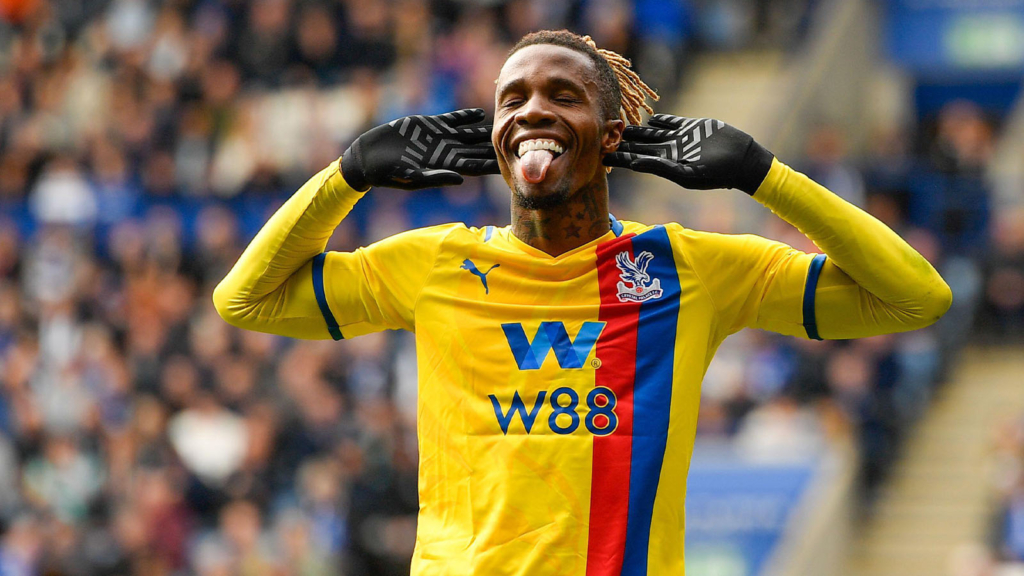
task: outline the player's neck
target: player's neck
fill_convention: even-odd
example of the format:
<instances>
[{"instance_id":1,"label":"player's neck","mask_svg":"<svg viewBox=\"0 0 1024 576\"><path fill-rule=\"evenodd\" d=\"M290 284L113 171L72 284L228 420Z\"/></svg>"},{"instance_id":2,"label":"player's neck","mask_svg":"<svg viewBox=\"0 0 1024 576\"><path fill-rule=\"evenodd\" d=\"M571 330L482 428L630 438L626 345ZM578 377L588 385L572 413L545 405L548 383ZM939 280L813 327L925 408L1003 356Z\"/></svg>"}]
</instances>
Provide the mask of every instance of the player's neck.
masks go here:
<instances>
[{"instance_id":1,"label":"player's neck","mask_svg":"<svg viewBox=\"0 0 1024 576\"><path fill-rule=\"evenodd\" d=\"M513 202L511 218L512 223L511 232L523 242L552 256L557 256L597 239L610 230L607 185L605 180L603 187L598 183L592 183L572 196L567 202L552 208L541 210L530 210L517 205Z\"/></svg>"}]
</instances>

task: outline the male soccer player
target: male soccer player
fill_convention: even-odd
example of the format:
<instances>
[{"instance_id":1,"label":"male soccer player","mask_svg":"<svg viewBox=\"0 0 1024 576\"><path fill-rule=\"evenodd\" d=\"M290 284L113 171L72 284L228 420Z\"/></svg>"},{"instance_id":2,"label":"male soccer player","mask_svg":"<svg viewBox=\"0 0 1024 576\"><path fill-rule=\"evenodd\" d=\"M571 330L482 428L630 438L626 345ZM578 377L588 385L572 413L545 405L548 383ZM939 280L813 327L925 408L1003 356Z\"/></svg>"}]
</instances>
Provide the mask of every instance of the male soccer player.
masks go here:
<instances>
[{"instance_id":1,"label":"male soccer player","mask_svg":"<svg viewBox=\"0 0 1024 576\"><path fill-rule=\"evenodd\" d=\"M412 572L415 576L524 576L683 575L684 503L702 376L724 337L748 326L807 338L852 338L920 328L936 321L951 304L950 290L929 263L886 226L783 164L745 134L716 120L654 116L647 126L636 126L649 91L619 55L596 48L590 39L562 31L529 34L514 47L497 77L494 128L485 127L481 110L404 118L362 134L339 160L312 178L269 220L213 294L219 314L236 326L302 338L349 338L375 331L398 328L415 331L419 366L418 424L420 509ZM807 254L756 236L703 233L674 224L652 226L609 217L606 165L659 174L689 188L739 188L805 233L825 254ZM462 176L499 172L511 190L512 225L502 228L450 224L402 233L351 253L322 253L333 230L370 186L413 188L462 183Z\"/></svg>"}]
</instances>

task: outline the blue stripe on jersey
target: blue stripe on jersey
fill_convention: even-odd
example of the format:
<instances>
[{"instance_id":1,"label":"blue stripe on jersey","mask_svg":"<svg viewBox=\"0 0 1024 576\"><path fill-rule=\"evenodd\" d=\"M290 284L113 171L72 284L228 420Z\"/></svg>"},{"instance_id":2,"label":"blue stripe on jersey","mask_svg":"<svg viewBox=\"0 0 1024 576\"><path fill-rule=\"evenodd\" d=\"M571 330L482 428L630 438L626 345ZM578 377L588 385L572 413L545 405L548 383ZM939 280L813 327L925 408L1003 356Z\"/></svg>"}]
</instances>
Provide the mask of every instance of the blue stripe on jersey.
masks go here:
<instances>
[{"instance_id":1,"label":"blue stripe on jersey","mask_svg":"<svg viewBox=\"0 0 1024 576\"><path fill-rule=\"evenodd\" d=\"M609 218L612 230L616 237L620 237L624 229L623 225L609 212Z\"/></svg>"},{"instance_id":2,"label":"blue stripe on jersey","mask_svg":"<svg viewBox=\"0 0 1024 576\"><path fill-rule=\"evenodd\" d=\"M484 242L488 242L491 238L493 234L494 230L494 226L487 226L485 229L485 233Z\"/></svg>"},{"instance_id":3,"label":"blue stripe on jersey","mask_svg":"<svg viewBox=\"0 0 1024 576\"><path fill-rule=\"evenodd\" d=\"M826 254L818 254L813 258L808 271L803 298L803 325L809 339L822 340L818 332L816 320L815 305L815 296L818 279L821 271L826 260Z\"/></svg>"},{"instance_id":4,"label":"blue stripe on jersey","mask_svg":"<svg viewBox=\"0 0 1024 576\"><path fill-rule=\"evenodd\" d=\"M321 312L326 322L328 330L332 338L337 341L343 339L343 336L336 320L328 305L326 298L323 279L323 271L326 254L322 253L314 257L312 268L312 275L313 287L316 299Z\"/></svg>"},{"instance_id":5,"label":"blue stripe on jersey","mask_svg":"<svg viewBox=\"0 0 1024 576\"><path fill-rule=\"evenodd\" d=\"M653 510L667 443L674 365L676 333L680 300L680 285L670 239L664 226L658 226L632 239L634 260L646 250L653 255L647 270L652 279L658 279L664 292L660 297L647 300L640 307L637 334L636 369L633 402L633 422L628 517L622 576L643 576L647 575L648 555Z\"/></svg>"}]
</instances>

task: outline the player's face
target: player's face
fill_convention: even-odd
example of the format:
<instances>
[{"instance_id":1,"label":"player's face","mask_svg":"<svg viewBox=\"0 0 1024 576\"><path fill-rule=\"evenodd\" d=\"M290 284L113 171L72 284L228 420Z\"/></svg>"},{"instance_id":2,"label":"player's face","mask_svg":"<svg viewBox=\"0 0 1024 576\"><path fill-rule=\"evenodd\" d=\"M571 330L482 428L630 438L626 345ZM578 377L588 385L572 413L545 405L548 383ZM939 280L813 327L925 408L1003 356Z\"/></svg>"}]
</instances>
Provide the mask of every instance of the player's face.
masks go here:
<instances>
[{"instance_id":1,"label":"player's face","mask_svg":"<svg viewBox=\"0 0 1024 576\"><path fill-rule=\"evenodd\" d=\"M605 179L602 157L616 148L621 137L622 125L621 120L605 120L601 106L596 71L588 56L561 46L541 44L522 48L506 61L497 80L495 116L492 138L502 175L522 206L539 208L558 205L594 181Z\"/></svg>"}]
</instances>

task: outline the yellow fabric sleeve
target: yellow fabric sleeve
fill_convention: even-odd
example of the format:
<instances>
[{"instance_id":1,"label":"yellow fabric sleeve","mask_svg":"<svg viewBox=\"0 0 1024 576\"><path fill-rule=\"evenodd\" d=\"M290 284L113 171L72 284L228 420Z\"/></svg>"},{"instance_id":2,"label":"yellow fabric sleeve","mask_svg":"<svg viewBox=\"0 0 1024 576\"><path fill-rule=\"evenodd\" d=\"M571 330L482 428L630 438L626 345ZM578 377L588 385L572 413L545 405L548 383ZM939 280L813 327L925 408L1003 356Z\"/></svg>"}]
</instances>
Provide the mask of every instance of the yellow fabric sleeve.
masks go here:
<instances>
[{"instance_id":1,"label":"yellow fabric sleeve","mask_svg":"<svg viewBox=\"0 0 1024 576\"><path fill-rule=\"evenodd\" d=\"M457 225L441 226L402 233L350 253L322 253L333 231L364 193L352 189L342 178L339 162L334 162L303 185L270 219L252 241L232 269L216 288L213 297L215 307L226 321L241 328L305 339L339 339L387 329L413 329L413 309L443 240Z\"/></svg>"},{"instance_id":2,"label":"yellow fabric sleeve","mask_svg":"<svg viewBox=\"0 0 1024 576\"><path fill-rule=\"evenodd\" d=\"M251 242L228 274L214 290L213 301L218 312L230 324L247 329L300 338L323 339L331 337L314 292L313 283L313 258L322 253L333 231L363 194L350 188L341 176L339 162L336 161L310 179L273 215Z\"/></svg>"},{"instance_id":3,"label":"yellow fabric sleeve","mask_svg":"<svg viewBox=\"0 0 1024 576\"><path fill-rule=\"evenodd\" d=\"M806 235L827 255L815 286L809 284L817 331L825 339L855 338L916 329L930 325L943 315L953 301L950 289L930 263L883 223L776 159L764 181L753 197Z\"/></svg>"}]
</instances>

